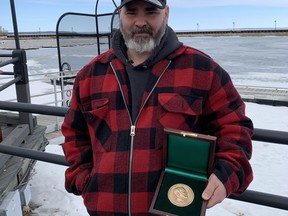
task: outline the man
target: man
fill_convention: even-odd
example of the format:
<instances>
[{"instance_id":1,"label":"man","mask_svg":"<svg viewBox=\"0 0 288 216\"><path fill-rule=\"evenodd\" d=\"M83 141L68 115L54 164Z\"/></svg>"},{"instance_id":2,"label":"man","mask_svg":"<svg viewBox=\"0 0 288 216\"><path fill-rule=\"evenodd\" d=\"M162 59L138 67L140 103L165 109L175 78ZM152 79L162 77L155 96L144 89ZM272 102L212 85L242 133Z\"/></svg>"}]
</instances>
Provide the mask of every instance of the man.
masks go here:
<instances>
[{"instance_id":1,"label":"man","mask_svg":"<svg viewBox=\"0 0 288 216\"><path fill-rule=\"evenodd\" d=\"M215 62L208 56L179 42L174 32L168 25L169 8L165 0L122 0L119 8L120 20L120 30L113 36L112 49L96 57L79 72L75 81L70 110L66 117L62 126L62 130L65 140L63 147L66 158L71 165L66 172L66 181L65 186L68 191L83 196L85 205L90 215L147 215L163 166L162 161L164 132L164 128L173 128L218 136L214 170L202 195L203 199L208 201L208 208L218 203L231 194L239 194L247 188L253 177L251 167L248 161L251 156L251 136L253 132L253 126L251 120L245 116L245 105L233 85L228 74Z\"/></svg>"}]
</instances>

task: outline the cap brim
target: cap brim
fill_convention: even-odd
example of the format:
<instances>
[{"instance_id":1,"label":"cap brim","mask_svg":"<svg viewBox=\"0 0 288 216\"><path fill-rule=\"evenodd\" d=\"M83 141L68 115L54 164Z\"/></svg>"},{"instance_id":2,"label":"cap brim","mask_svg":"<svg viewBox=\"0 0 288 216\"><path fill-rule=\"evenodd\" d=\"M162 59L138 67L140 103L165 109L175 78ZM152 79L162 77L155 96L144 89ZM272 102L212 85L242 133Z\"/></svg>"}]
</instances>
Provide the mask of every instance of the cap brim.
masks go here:
<instances>
[{"instance_id":1,"label":"cap brim","mask_svg":"<svg viewBox=\"0 0 288 216\"><path fill-rule=\"evenodd\" d=\"M162 3L157 0L142 0L144 1L150 4L151 4L156 7L160 9L164 9L166 5L165 3ZM121 8L127 4L135 0L126 0L122 1L122 2L118 8L120 9Z\"/></svg>"}]
</instances>

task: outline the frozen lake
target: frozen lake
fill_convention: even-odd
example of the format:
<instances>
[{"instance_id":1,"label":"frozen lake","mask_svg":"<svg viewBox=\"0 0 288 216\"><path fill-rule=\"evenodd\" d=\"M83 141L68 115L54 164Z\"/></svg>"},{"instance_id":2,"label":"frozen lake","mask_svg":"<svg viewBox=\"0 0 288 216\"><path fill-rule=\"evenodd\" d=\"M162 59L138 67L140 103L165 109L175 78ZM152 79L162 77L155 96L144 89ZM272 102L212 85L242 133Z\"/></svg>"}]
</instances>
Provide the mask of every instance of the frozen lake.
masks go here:
<instances>
[{"instance_id":1,"label":"frozen lake","mask_svg":"<svg viewBox=\"0 0 288 216\"><path fill-rule=\"evenodd\" d=\"M275 87L288 88L288 37L286 36L236 37L183 37L179 38L183 43L193 47L209 55L219 63L224 69L228 71L236 85L250 85ZM56 48L42 48L38 49L27 50L28 65L30 74L45 73L59 70L58 55ZM61 52L62 62L68 62L73 70L79 70L95 56L97 55L97 45L92 43L92 45L86 45L65 47L61 48ZM101 48L102 52L108 49L108 44L101 44ZM11 53L11 51L4 51L0 49L0 53Z\"/></svg>"},{"instance_id":2,"label":"frozen lake","mask_svg":"<svg viewBox=\"0 0 288 216\"><path fill-rule=\"evenodd\" d=\"M288 37L273 37L201 37L191 38L193 37L180 38L182 42L198 49L209 55L214 59L225 69L229 72L235 84L240 85L252 85L288 88L288 63L287 59L288 55Z\"/></svg>"}]
</instances>

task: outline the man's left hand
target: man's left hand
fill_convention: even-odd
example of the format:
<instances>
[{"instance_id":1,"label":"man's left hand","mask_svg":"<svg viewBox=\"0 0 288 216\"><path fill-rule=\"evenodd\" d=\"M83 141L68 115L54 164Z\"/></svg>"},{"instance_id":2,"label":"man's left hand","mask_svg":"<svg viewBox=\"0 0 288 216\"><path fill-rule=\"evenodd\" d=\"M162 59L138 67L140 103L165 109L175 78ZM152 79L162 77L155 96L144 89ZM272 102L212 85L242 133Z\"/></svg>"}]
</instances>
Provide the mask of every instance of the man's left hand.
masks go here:
<instances>
[{"instance_id":1,"label":"man's left hand","mask_svg":"<svg viewBox=\"0 0 288 216\"><path fill-rule=\"evenodd\" d=\"M202 197L203 199L208 201L207 208L210 208L217 204L222 202L226 197L226 190L222 182L219 180L215 174L211 174L211 175L208 180L208 184L204 191L203 190Z\"/></svg>"}]
</instances>

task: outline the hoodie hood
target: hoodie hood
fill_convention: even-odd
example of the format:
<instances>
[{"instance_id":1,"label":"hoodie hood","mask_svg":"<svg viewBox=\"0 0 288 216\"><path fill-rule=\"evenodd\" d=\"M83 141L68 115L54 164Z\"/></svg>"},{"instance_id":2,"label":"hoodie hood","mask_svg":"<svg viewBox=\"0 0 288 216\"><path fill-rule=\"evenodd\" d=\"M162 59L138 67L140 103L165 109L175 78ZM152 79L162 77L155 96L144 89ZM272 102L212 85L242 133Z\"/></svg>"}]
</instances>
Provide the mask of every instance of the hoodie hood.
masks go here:
<instances>
[{"instance_id":1,"label":"hoodie hood","mask_svg":"<svg viewBox=\"0 0 288 216\"><path fill-rule=\"evenodd\" d=\"M182 45L181 41L180 43L176 34L173 30L173 29L168 26L167 25L166 31L158 47L157 46L153 53L142 65L149 67L153 65L160 60L164 58L180 47ZM130 65L127 55L127 48L121 33L120 30L117 30L114 35L112 39L112 47L114 50L116 57L120 59L121 62L127 66Z\"/></svg>"}]
</instances>

